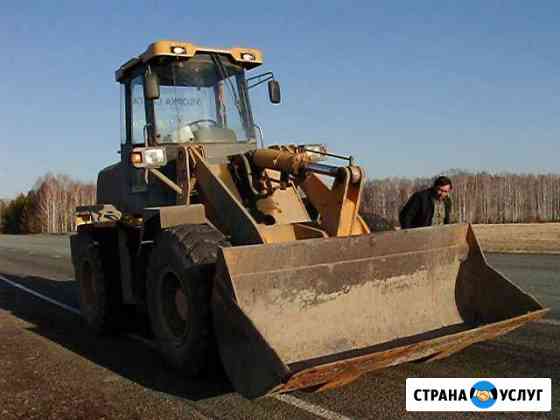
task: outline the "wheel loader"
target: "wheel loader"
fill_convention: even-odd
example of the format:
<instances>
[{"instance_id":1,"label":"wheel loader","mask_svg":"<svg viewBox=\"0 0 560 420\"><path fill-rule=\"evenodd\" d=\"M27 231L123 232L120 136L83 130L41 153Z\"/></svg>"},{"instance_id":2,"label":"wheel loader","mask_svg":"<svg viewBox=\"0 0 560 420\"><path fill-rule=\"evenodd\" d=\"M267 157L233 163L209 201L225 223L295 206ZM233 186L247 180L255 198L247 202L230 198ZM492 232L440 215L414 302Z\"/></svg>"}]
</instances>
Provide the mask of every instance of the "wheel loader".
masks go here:
<instances>
[{"instance_id":1,"label":"wheel loader","mask_svg":"<svg viewBox=\"0 0 560 420\"><path fill-rule=\"evenodd\" d=\"M263 63L262 52L252 48L215 49L177 41L157 41L116 70L116 79L121 85L121 134L120 161L102 170L97 177L97 205L76 208L77 234L71 237L72 260L80 287L81 314L87 325L97 334L122 331L134 310L147 315L156 346L168 364L189 376L202 374L210 363L221 363L235 390L249 398L299 389L324 390L349 383L365 373L410 361L442 359L476 342L496 337L542 316L547 310L488 264L470 225L459 224L372 234L358 212L365 174L352 158L332 153L322 144L290 144L265 147L262 129L256 124L251 109L249 91L267 82L270 102L280 103L280 87L271 72L254 75L251 71Z\"/></svg>"}]
</instances>

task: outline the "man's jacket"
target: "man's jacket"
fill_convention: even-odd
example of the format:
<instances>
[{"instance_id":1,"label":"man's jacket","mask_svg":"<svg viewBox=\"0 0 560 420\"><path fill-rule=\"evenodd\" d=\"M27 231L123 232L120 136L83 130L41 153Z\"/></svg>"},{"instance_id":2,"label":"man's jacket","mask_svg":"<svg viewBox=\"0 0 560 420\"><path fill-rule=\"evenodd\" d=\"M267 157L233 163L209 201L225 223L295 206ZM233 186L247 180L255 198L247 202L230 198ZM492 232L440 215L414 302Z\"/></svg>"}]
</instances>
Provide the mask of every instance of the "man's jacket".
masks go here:
<instances>
[{"instance_id":1,"label":"man's jacket","mask_svg":"<svg viewBox=\"0 0 560 420\"><path fill-rule=\"evenodd\" d=\"M419 191L413 194L405 205L401 210L399 216L400 226L404 229L431 226L434 210L434 195L431 188L425 190ZM444 201L445 209L444 224L450 224L451 205L451 201L449 197L446 197Z\"/></svg>"}]
</instances>

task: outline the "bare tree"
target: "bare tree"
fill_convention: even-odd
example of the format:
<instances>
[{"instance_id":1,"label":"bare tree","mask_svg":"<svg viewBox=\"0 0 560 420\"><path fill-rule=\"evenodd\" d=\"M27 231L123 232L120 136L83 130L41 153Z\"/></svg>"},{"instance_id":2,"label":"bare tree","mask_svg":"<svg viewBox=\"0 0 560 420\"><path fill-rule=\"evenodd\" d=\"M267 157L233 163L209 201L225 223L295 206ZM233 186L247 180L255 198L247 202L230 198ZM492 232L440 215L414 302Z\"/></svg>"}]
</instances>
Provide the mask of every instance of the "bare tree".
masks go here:
<instances>
[{"instance_id":1,"label":"bare tree","mask_svg":"<svg viewBox=\"0 0 560 420\"><path fill-rule=\"evenodd\" d=\"M35 195L34 200L36 203L34 210L34 216L40 232L57 233L72 231L76 228L74 215L76 206L94 204L96 200L96 186L92 183L84 183L76 181L65 175L54 175L49 173L37 181L35 187Z\"/></svg>"},{"instance_id":2,"label":"bare tree","mask_svg":"<svg viewBox=\"0 0 560 420\"><path fill-rule=\"evenodd\" d=\"M452 220L461 223L507 223L560 221L560 175L550 174L537 175L529 174L524 175L505 173L493 174L486 172L475 173L454 169L444 173L452 179L454 188L452 193L453 209ZM431 185L431 179L423 178L387 178L370 180L366 183L362 208L362 213L376 214L394 224L398 224L398 213L412 193Z\"/></svg>"}]
</instances>

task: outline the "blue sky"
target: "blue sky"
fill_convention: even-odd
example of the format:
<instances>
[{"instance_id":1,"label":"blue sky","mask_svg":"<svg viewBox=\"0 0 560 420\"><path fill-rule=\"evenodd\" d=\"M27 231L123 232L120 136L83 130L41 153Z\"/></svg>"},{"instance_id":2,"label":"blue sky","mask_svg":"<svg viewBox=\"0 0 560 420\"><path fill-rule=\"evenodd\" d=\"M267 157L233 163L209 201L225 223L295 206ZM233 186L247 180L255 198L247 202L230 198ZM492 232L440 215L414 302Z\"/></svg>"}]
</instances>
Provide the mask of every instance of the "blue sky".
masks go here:
<instances>
[{"instance_id":1,"label":"blue sky","mask_svg":"<svg viewBox=\"0 0 560 420\"><path fill-rule=\"evenodd\" d=\"M268 103L265 88L252 90L255 120L264 128L266 143L324 143L334 152L354 155L370 177L407 176L428 176L449 168L514 172L559 173L560 103L559 2L495 1L386 2L364 1L195 2L169 0L124 2L24 1L5 3L0 18L1 113L2 131L1 138L0 197L12 197L31 188L37 178L49 171L64 173L83 181L94 180L99 169L117 160L120 134L118 85L114 80L114 71L122 63L141 52L156 39L178 39L215 47L243 46L261 48L266 64L256 71L273 71L282 86L283 102L279 107Z\"/></svg>"}]
</instances>

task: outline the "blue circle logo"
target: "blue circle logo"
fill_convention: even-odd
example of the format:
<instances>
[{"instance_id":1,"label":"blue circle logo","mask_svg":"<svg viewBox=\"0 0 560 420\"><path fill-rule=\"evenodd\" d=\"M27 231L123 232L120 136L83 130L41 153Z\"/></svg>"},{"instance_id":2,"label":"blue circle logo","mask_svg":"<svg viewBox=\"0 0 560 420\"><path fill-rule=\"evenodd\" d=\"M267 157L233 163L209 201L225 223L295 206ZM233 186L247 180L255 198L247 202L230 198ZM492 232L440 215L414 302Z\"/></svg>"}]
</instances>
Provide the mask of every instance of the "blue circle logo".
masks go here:
<instances>
[{"instance_id":1,"label":"blue circle logo","mask_svg":"<svg viewBox=\"0 0 560 420\"><path fill-rule=\"evenodd\" d=\"M498 392L495 386L491 383L487 381L479 381L472 386L470 392L470 399L473 404L477 407L482 409L486 409L492 406L496 401L498 396Z\"/></svg>"}]
</instances>

